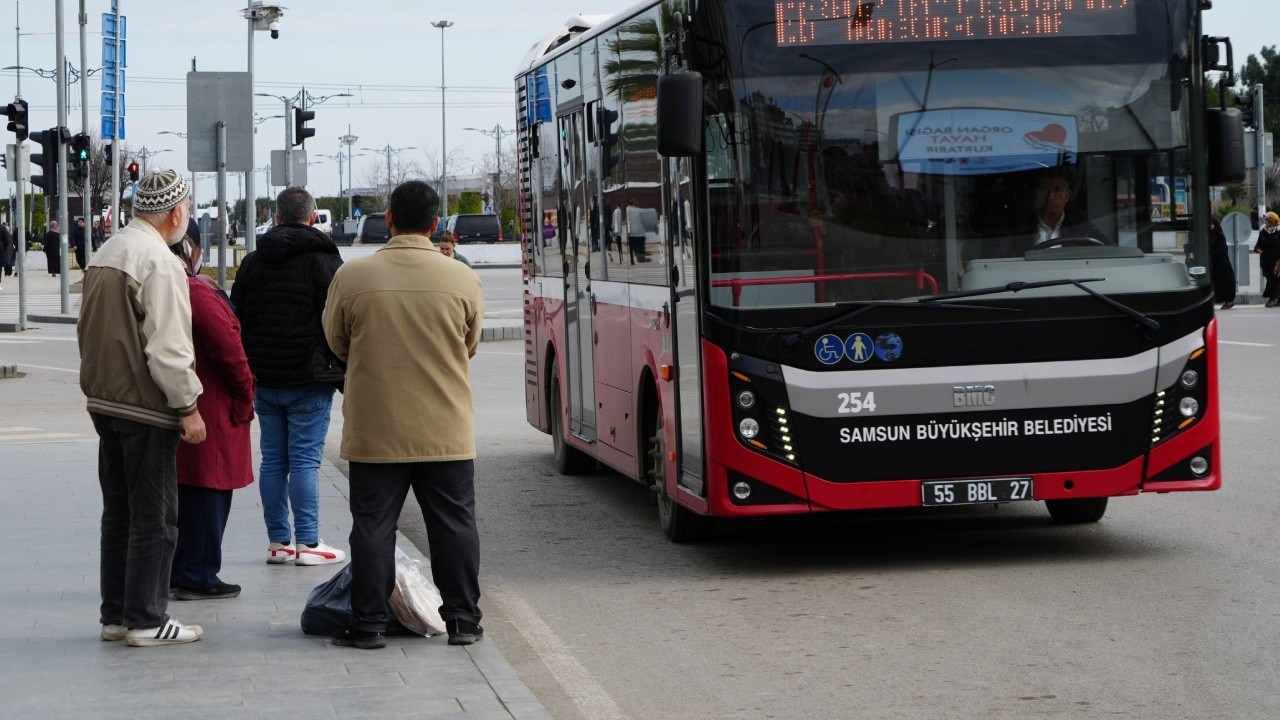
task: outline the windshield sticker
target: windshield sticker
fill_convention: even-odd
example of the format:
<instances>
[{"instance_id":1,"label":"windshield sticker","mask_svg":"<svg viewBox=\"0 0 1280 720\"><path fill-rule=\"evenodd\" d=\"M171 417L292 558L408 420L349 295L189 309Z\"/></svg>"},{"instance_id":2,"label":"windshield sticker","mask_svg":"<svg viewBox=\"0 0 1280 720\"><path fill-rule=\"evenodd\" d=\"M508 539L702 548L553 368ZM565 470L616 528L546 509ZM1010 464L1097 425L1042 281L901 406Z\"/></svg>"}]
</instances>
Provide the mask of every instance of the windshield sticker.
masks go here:
<instances>
[{"instance_id":1,"label":"windshield sticker","mask_svg":"<svg viewBox=\"0 0 1280 720\"><path fill-rule=\"evenodd\" d=\"M875 355L881 360L885 362L891 362L897 360L902 355L903 345L900 336L894 333L887 333L879 335L875 340L874 347Z\"/></svg>"},{"instance_id":2,"label":"windshield sticker","mask_svg":"<svg viewBox=\"0 0 1280 720\"><path fill-rule=\"evenodd\" d=\"M844 358L845 352L845 346L843 341L836 335L828 334L819 338L814 347L815 355L818 361L826 365L833 365L839 362Z\"/></svg>"},{"instance_id":3,"label":"windshield sticker","mask_svg":"<svg viewBox=\"0 0 1280 720\"><path fill-rule=\"evenodd\" d=\"M895 117L899 161L915 169L946 175L985 174L1031 170L1059 164L1061 158L1071 158L1079 149L1077 118L1062 115L987 108L953 108L902 113Z\"/></svg>"},{"instance_id":4,"label":"windshield sticker","mask_svg":"<svg viewBox=\"0 0 1280 720\"><path fill-rule=\"evenodd\" d=\"M855 363L864 363L872 357L874 353L874 347L870 336L864 333L854 333L847 338L844 345L844 351L846 356Z\"/></svg>"}]
</instances>

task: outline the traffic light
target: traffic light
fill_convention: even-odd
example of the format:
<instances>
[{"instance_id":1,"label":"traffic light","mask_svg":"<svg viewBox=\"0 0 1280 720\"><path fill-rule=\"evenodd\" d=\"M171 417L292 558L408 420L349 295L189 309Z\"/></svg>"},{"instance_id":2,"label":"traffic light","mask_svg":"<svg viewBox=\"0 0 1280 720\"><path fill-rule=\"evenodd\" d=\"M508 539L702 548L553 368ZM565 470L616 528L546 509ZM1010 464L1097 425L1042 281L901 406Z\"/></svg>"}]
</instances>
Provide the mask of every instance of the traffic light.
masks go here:
<instances>
[{"instance_id":1,"label":"traffic light","mask_svg":"<svg viewBox=\"0 0 1280 720\"><path fill-rule=\"evenodd\" d=\"M29 136L28 129L28 103L24 100L17 100L7 105L5 109L5 113L10 119L6 129L14 133L19 142L26 140Z\"/></svg>"},{"instance_id":2,"label":"traffic light","mask_svg":"<svg viewBox=\"0 0 1280 720\"><path fill-rule=\"evenodd\" d=\"M353 195L351 199L353 209L361 209L362 207L363 197L360 195Z\"/></svg>"},{"instance_id":3,"label":"traffic light","mask_svg":"<svg viewBox=\"0 0 1280 720\"><path fill-rule=\"evenodd\" d=\"M90 169L91 144L88 134L81 133L71 137L71 151L69 156L68 177L81 182L88 177Z\"/></svg>"},{"instance_id":4,"label":"traffic light","mask_svg":"<svg viewBox=\"0 0 1280 720\"><path fill-rule=\"evenodd\" d=\"M299 108L294 108L294 136L293 145L298 146L303 145L306 139L314 136L316 133L315 129L305 127L305 124L315 118L315 111L307 110L303 110Z\"/></svg>"},{"instance_id":5,"label":"traffic light","mask_svg":"<svg viewBox=\"0 0 1280 720\"><path fill-rule=\"evenodd\" d=\"M60 127L29 134L30 138L41 146L42 152L32 154L30 159L33 167L37 167L41 169L42 175L33 175L30 179L32 184L43 189L45 197L54 197L60 195L60 189L58 183L58 165L61 160L62 146L62 133Z\"/></svg>"},{"instance_id":6,"label":"traffic light","mask_svg":"<svg viewBox=\"0 0 1280 720\"><path fill-rule=\"evenodd\" d=\"M139 178L140 167L138 162L133 161L128 164L128 171L130 176L130 180L136 182Z\"/></svg>"},{"instance_id":7,"label":"traffic light","mask_svg":"<svg viewBox=\"0 0 1280 720\"><path fill-rule=\"evenodd\" d=\"M1238 95L1234 98L1234 103L1241 108L1241 118L1242 124L1246 127L1256 127L1255 120L1255 100L1252 94Z\"/></svg>"},{"instance_id":8,"label":"traffic light","mask_svg":"<svg viewBox=\"0 0 1280 720\"><path fill-rule=\"evenodd\" d=\"M104 143L103 150L105 154L105 164L109 167L111 167L113 163L112 152L112 143Z\"/></svg>"}]
</instances>

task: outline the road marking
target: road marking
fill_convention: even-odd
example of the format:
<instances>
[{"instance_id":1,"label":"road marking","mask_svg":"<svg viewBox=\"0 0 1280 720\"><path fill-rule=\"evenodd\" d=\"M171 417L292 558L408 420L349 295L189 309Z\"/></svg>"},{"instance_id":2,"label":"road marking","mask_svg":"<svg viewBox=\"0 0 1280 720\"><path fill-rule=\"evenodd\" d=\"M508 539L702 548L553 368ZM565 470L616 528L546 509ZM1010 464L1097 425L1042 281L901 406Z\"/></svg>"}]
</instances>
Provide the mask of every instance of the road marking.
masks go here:
<instances>
[{"instance_id":1,"label":"road marking","mask_svg":"<svg viewBox=\"0 0 1280 720\"><path fill-rule=\"evenodd\" d=\"M47 370L58 371L76 374L80 373L78 369L70 369L47 366L22 363L18 363L19 369L26 368L33 368Z\"/></svg>"},{"instance_id":2,"label":"road marking","mask_svg":"<svg viewBox=\"0 0 1280 720\"><path fill-rule=\"evenodd\" d=\"M96 439L82 434L61 432L40 432L41 428L25 427L0 427L0 445L42 444L76 442L84 442L95 441Z\"/></svg>"},{"instance_id":3,"label":"road marking","mask_svg":"<svg viewBox=\"0 0 1280 720\"><path fill-rule=\"evenodd\" d=\"M1237 341L1218 340L1219 344L1244 346L1255 347L1274 347L1274 344L1257 343Z\"/></svg>"},{"instance_id":4,"label":"road marking","mask_svg":"<svg viewBox=\"0 0 1280 720\"><path fill-rule=\"evenodd\" d=\"M29 344L37 344L41 342L41 340L31 339L0 339L0 344L20 345Z\"/></svg>"},{"instance_id":5,"label":"road marking","mask_svg":"<svg viewBox=\"0 0 1280 720\"><path fill-rule=\"evenodd\" d=\"M515 626L585 717L607 720L623 720L629 718L614 702L603 688L531 606L518 596L502 587L490 584L489 592L510 612Z\"/></svg>"},{"instance_id":6,"label":"road marking","mask_svg":"<svg viewBox=\"0 0 1280 720\"><path fill-rule=\"evenodd\" d=\"M502 355L519 356L523 357L527 354L525 353L503 352L499 351L481 351L480 355L481 354L490 355Z\"/></svg>"}]
</instances>

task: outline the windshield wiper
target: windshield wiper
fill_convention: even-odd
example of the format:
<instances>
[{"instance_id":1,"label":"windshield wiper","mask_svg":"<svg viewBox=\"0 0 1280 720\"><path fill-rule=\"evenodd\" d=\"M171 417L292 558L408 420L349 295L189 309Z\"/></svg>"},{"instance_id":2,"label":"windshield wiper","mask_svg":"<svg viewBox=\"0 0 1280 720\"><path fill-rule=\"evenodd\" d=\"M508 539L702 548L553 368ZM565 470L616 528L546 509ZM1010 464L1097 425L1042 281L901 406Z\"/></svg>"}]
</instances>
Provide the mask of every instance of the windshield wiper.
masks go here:
<instances>
[{"instance_id":1,"label":"windshield wiper","mask_svg":"<svg viewBox=\"0 0 1280 720\"><path fill-rule=\"evenodd\" d=\"M909 301L869 301L818 325L788 335L782 338L781 343L784 348L792 348L834 327L875 308L886 307L960 309L985 310L997 310L1021 312L1019 309L980 305L951 304L939 302L938 296Z\"/></svg>"},{"instance_id":2,"label":"windshield wiper","mask_svg":"<svg viewBox=\"0 0 1280 720\"><path fill-rule=\"evenodd\" d=\"M1133 320L1142 328L1146 337L1153 338L1161 331L1160 322L1138 311L1084 285L1083 283L1105 281L1105 278L1095 278L1073 279L1064 279L1030 282L1017 281L1000 286L944 293L921 298L921 301L935 301L971 297L1009 292L1018 292L1024 290L1045 287L1073 285L1120 313Z\"/></svg>"}]
</instances>

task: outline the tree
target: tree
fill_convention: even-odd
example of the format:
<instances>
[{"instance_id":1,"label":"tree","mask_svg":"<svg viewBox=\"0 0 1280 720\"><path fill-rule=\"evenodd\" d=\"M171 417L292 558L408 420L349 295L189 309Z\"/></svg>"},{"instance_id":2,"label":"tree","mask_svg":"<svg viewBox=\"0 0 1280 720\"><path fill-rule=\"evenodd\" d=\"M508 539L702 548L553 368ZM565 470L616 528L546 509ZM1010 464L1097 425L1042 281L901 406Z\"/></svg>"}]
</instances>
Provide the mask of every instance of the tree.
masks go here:
<instances>
[{"instance_id":1,"label":"tree","mask_svg":"<svg viewBox=\"0 0 1280 720\"><path fill-rule=\"evenodd\" d=\"M438 193L441 187L442 169L438 154L431 150L424 150L425 162L425 169L422 176ZM470 162L463 153L460 145L451 149L447 156L447 165L452 175L457 175L459 168L470 166ZM451 198L457 195L456 191L451 193ZM453 202L449 202L450 210L453 206ZM430 146L423 144L424 148Z\"/></svg>"},{"instance_id":2,"label":"tree","mask_svg":"<svg viewBox=\"0 0 1280 720\"><path fill-rule=\"evenodd\" d=\"M1244 87L1242 93L1252 92L1253 85L1263 84L1264 100L1263 111L1265 130L1280 135L1280 55L1275 46L1263 47L1258 55L1250 54L1246 60L1240 74L1240 80Z\"/></svg>"},{"instance_id":3,"label":"tree","mask_svg":"<svg viewBox=\"0 0 1280 720\"><path fill-rule=\"evenodd\" d=\"M111 177L107 147L99 138L91 138L90 173L90 183L91 207L97 211L110 206ZM115 169L119 179L119 188L121 200L129 195L130 182L127 168L129 161L128 145L121 144L118 165Z\"/></svg>"},{"instance_id":4,"label":"tree","mask_svg":"<svg viewBox=\"0 0 1280 720\"><path fill-rule=\"evenodd\" d=\"M426 179L427 176L422 167L416 160L404 157L403 153L391 155L390 176L388 178L388 166L384 155L381 159L368 161L359 173L357 181L360 185L375 189L374 195L365 195L364 211L368 212L378 208L386 208L389 190L408 179Z\"/></svg>"}]
</instances>

